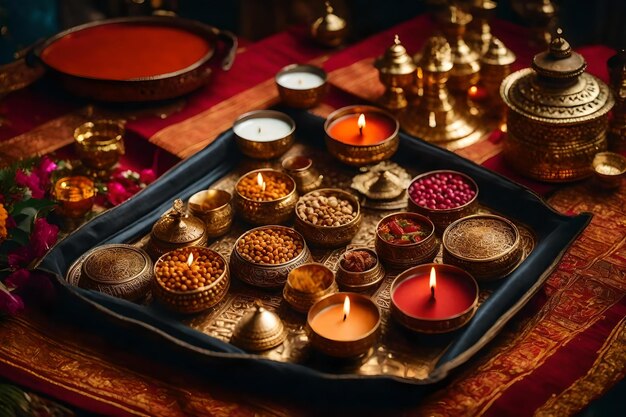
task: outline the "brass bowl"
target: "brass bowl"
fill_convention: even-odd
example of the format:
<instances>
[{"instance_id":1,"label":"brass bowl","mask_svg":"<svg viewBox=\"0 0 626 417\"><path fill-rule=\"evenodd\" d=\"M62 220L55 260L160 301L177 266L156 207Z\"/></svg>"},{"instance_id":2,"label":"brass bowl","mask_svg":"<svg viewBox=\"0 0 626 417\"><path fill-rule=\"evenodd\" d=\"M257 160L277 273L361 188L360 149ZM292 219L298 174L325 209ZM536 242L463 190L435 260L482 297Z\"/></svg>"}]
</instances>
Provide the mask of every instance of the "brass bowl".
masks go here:
<instances>
[{"instance_id":1,"label":"brass bowl","mask_svg":"<svg viewBox=\"0 0 626 417\"><path fill-rule=\"evenodd\" d=\"M311 108L321 103L327 91L327 74L322 68L311 65L306 65L292 64L282 68L277 74L275 78L275 82L282 101L286 106L297 108ZM281 78L287 74L296 73L300 72L311 73L320 77L322 82L319 86L308 88L294 88L288 87L281 83Z\"/></svg>"},{"instance_id":2,"label":"brass bowl","mask_svg":"<svg viewBox=\"0 0 626 417\"><path fill-rule=\"evenodd\" d=\"M303 204L300 200L296 206L296 219L294 228L303 235L306 240L311 246L329 248L344 246L351 242L361 226L362 216L358 199L350 193L339 189L326 188L313 191L324 196L334 196L349 201L356 212L356 216L346 224L335 226L325 226L315 225L301 218L297 209L299 205Z\"/></svg>"},{"instance_id":3,"label":"brass bowl","mask_svg":"<svg viewBox=\"0 0 626 417\"><path fill-rule=\"evenodd\" d=\"M338 287L333 272L328 268L322 264L316 263L308 263L297 267L289 273L283 292L284 299L297 311L302 313L306 313L312 305L327 295L338 291ZM314 273L318 271L318 275L306 282L298 277L301 274ZM317 286L317 289L305 286L305 284L313 285Z\"/></svg>"},{"instance_id":4,"label":"brass bowl","mask_svg":"<svg viewBox=\"0 0 626 417\"><path fill-rule=\"evenodd\" d=\"M500 216L487 214L479 214L460 219L450 225L443 234L443 263L455 265L467 271L479 282L487 282L499 279L507 275L515 269L522 259L523 251L519 229L509 220Z\"/></svg>"},{"instance_id":5,"label":"brass bowl","mask_svg":"<svg viewBox=\"0 0 626 417\"><path fill-rule=\"evenodd\" d=\"M236 144L241 152L245 155L250 158L263 160L277 158L284 154L293 145L294 140L295 123L292 118L285 114L274 110L258 110L243 114L237 118L233 125L233 130ZM239 130L243 124L258 118L270 118L279 120L288 124L291 128L284 136L268 141L255 141L245 137L240 136L241 132Z\"/></svg>"},{"instance_id":6,"label":"brass bowl","mask_svg":"<svg viewBox=\"0 0 626 417\"><path fill-rule=\"evenodd\" d=\"M462 269L451 265L439 264L423 264L406 270L397 276L392 283L390 288L391 314L394 319L403 326L413 331L429 334L438 334L451 332L464 326L472 318L475 313L477 308L479 291L478 285L472 275ZM435 319L424 317L420 317L409 314L397 306L394 296L396 289L406 280L418 274L429 274L430 270L433 266L440 272L446 271L457 275L467 280L467 284L475 291L475 296L473 302L463 311L456 315L440 319Z\"/></svg>"},{"instance_id":7,"label":"brass bowl","mask_svg":"<svg viewBox=\"0 0 626 417\"><path fill-rule=\"evenodd\" d=\"M610 152L602 152L595 155L592 164L596 181L602 188L610 189L619 187L622 179L625 175L626 171L626 158L618 153Z\"/></svg>"},{"instance_id":8,"label":"brass bowl","mask_svg":"<svg viewBox=\"0 0 626 417\"><path fill-rule=\"evenodd\" d=\"M112 296L134 301L139 300L147 294L151 286L153 275L153 264L147 253L141 249L128 244L108 244L93 248L78 259L69 269L67 275L67 281L72 284L84 288L101 292Z\"/></svg>"},{"instance_id":9,"label":"brass bowl","mask_svg":"<svg viewBox=\"0 0 626 417\"><path fill-rule=\"evenodd\" d=\"M180 291L167 288L159 278L158 271L162 263L164 258L168 253L162 255L157 261L154 266L154 275L153 294L160 303L169 309L176 312L186 314L199 312L210 308L214 306L222 300L227 293L230 285L230 277L228 264L224 258L218 253L205 247L195 246L191 246L177 249L169 253L182 253L186 258L190 253L194 253L197 257L201 253L219 260L223 265L223 272L215 281L208 285L189 291Z\"/></svg>"},{"instance_id":10,"label":"brass bowl","mask_svg":"<svg viewBox=\"0 0 626 417\"><path fill-rule=\"evenodd\" d=\"M230 266L233 276L246 283L257 287L266 288L279 288L283 286L287 280L289 272L299 266L314 261L304 239L298 232L289 227L274 225L270 226L264 226L252 229L240 236L234 244L230 259ZM281 229L292 235L293 238L301 241L303 248L301 252L289 261L281 264L262 264L249 261L241 256L237 249L239 241L254 230L264 229L263 228Z\"/></svg>"},{"instance_id":11,"label":"brass bowl","mask_svg":"<svg viewBox=\"0 0 626 417\"><path fill-rule=\"evenodd\" d=\"M374 287L381 282L385 275L385 271L375 251L369 248L353 248L341 255L338 264L338 268L336 274L336 281L342 289L358 292L365 291ZM366 251L372 255L376 261L373 267L362 272L355 272L345 269L342 263L346 253L356 250L361 251Z\"/></svg>"},{"instance_id":12,"label":"brass bowl","mask_svg":"<svg viewBox=\"0 0 626 417\"><path fill-rule=\"evenodd\" d=\"M472 185L475 191L474 197L469 201L463 205L449 209L431 209L420 206L414 201L409 192L407 192L408 196L408 205L409 211L415 212L428 217L435 226L435 230L439 235L453 222L459 219L476 213L478 209L478 200L479 188L475 181L467 175L453 170L436 170L421 174L414 178L411 182L408 189L410 189L414 182L428 176L439 173L454 174L461 176Z\"/></svg>"},{"instance_id":13,"label":"brass bowl","mask_svg":"<svg viewBox=\"0 0 626 417\"><path fill-rule=\"evenodd\" d=\"M57 211L62 215L71 218L79 218L90 212L93 206L96 192L94 182L89 178L82 176L73 176L69 177L64 177L56 181L54 188L54 197L58 204Z\"/></svg>"},{"instance_id":14,"label":"brass bowl","mask_svg":"<svg viewBox=\"0 0 626 417\"><path fill-rule=\"evenodd\" d=\"M105 171L110 169L119 161L119 157L125 153L125 149L123 137L125 131L124 122L120 120L98 120L86 122L74 130L75 147L76 153L83 164L89 168L100 171L101 170Z\"/></svg>"},{"instance_id":15,"label":"brass bowl","mask_svg":"<svg viewBox=\"0 0 626 417\"><path fill-rule=\"evenodd\" d=\"M389 113L376 107L363 105L356 105L344 107L335 111L328 116L324 125L326 146L331 154L345 164L355 166L363 166L377 163L390 158L394 155L398 148L399 144L399 121ZM395 123L395 129L391 136L383 141L376 144L361 146L344 143L332 137L328 134L329 128L334 121L344 116L350 115L356 113L376 113L385 116Z\"/></svg>"},{"instance_id":16,"label":"brass bowl","mask_svg":"<svg viewBox=\"0 0 626 417\"><path fill-rule=\"evenodd\" d=\"M230 193L224 190L212 189L197 192L189 199L188 206L190 213L194 216L204 221L206 228L206 234L208 238L213 238L221 236L228 233L232 225L233 218L232 197Z\"/></svg>"},{"instance_id":17,"label":"brass bowl","mask_svg":"<svg viewBox=\"0 0 626 417\"><path fill-rule=\"evenodd\" d=\"M435 257L439 250L439 243L435 235L435 227L430 219L420 214L408 212L397 212L389 215L380 220L376 226L375 248L379 258L388 268L396 270L401 270L426 262L431 262ZM430 234L418 242L409 244L396 244L385 241L379 234L379 228L386 222L396 218L410 218L421 224L426 224L431 230Z\"/></svg>"},{"instance_id":18,"label":"brass bowl","mask_svg":"<svg viewBox=\"0 0 626 417\"><path fill-rule=\"evenodd\" d=\"M320 187L323 181L323 177L313 166L313 162L310 158L298 155L285 158L282 163L282 168L295 180L297 192L305 194Z\"/></svg>"},{"instance_id":19,"label":"brass bowl","mask_svg":"<svg viewBox=\"0 0 626 417\"><path fill-rule=\"evenodd\" d=\"M280 171L272 169L265 168L252 171L247 173L241 177L235 186L234 205L236 213L245 221L251 224L258 225L280 224L288 221L292 218L298 198L295 181L288 175ZM238 188L239 184L243 178L248 176L266 173L266 172L286 178L291 184L289 193L287 195L275 200L265 201L256 201L243 196L239 193Z\"/></svg>"}]
</instances>

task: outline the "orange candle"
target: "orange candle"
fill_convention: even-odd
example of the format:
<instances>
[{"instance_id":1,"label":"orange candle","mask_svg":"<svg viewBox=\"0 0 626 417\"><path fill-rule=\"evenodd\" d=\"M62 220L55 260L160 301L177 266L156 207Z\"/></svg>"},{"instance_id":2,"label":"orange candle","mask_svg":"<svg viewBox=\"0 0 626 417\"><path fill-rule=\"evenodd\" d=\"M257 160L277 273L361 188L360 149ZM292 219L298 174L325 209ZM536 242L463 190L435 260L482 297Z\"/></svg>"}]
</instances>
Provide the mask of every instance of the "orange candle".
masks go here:
<instances>
[{"instance_id":1,"label":"orange candle","mask_svg":"<svg viewBox=\"0 0 626 417\"><path fill-rule=\"evenodd\" d=\"M353 298L351 303L349 295L345 295L340 302L331 305L323 309L312 318L309 324L314 332L323 337L337 341L354 341L362 338L372 331L376 326L379 320L379 314L373 303L367 303L360 299Z\"/></svg>"},{"instance_id":2,"label":"orange candle","mask_svg":"<svg viewBox=\"0 0 626 417\"><path fill-rule=\"evenodd\" d=\"M384 113L358 113L350 114L340 117L331 123L328 127L327 132L329 136L338 141L351 145L363 146L374 145L389 139L395 132L396 128L396 122L385 114Z\"/></svg>"}]
</instances>

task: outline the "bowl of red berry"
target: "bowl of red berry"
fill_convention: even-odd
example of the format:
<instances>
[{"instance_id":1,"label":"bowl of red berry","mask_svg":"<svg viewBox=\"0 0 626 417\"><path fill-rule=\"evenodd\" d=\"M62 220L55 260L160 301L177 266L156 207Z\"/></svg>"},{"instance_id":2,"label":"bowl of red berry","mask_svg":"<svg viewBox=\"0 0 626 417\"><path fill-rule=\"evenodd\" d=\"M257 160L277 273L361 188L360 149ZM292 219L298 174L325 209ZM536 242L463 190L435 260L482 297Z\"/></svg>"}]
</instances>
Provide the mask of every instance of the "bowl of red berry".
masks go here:
<instances>
[{"instance_id":1,"label":"bowl of red berry","mask_svg":"<svg viewBox=\"0 0 626 417\"><path fill-rule=\"evenodd\" d=\"M439 242L434 233L435 227L430 219L417 213L407 212L399 212L387 216L380 220L376 228L375 248L378 256L385 266L391 269L405 269L423 263L433 261L439 250Z\"/></svg>"},{"instance_id":2,"label":"bowl of red berry","mask_svg":"<svg viewBox=\"0 0 626 417\"><path fill-rule=\"evenodd\" d=\"M432 221L438 234L442 234L447 226L460 218L475 214L478 208L478 186L472 178L460 172L449 170L438 170L424 173L414 178L408 188L409 204L409 210L426 216Z\"/></svg>"}]
</instances>

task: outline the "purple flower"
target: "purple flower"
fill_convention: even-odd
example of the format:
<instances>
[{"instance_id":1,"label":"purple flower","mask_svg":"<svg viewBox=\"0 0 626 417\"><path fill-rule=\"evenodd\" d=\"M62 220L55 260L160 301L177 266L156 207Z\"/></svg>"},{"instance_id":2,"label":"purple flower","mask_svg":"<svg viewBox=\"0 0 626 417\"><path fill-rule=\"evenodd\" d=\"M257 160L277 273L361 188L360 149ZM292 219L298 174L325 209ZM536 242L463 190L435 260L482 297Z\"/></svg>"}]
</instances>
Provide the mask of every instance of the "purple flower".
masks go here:
<instances>
[{"instance_id":1,"label":"purple flower","mask_svg":"<svg viewBox=\"0 0 626 417\"><path fill-rule=\"evenodd\" d=\"M107 201L114 206L118 205L125 201L133 195L133 193L130 193L120 182L112 181L107 184L108 191L107 194Z\"/></svg>"},{"instance_id":2,"label":"purple flower","mask_svg":"<svg viewBox=\"0 0 626 417\"><path fill-rule=\"evenodd\" d=\"M29 246L23 246L13 251L8 254L8 263L10 267L14 269L28 265L34 258L33 249Z\"/></svg>"},{"instance_id":3,"label":"purple flower","mask_svg":"<svg viewBox=\"0 0 626 417\"><path fill-rule=\"evenodd\" d=\"M45 218L37 218L35 221L33 230L30 237L30 245L35 259L41 257L56 243L59 229L56 225L52 225L47 222Z\"/></svg>"},{"instance_id":4,"label":"purple flower","mask_svg":"<svg viewBox=\"0 0 626 417\"><path fill-rule=\"evenodd\" d=\"M15 314L24 308L23 300L18 296L13 294L4 287L4 285L0 284L0 312L4 312L10 314Z\"/></svg>"},{"instance_id":5,"label":"purple flower","mask_svg":"<svg viewBox=\"0 0 626 417\"><path fill-rule=\"evenodd\" d=\"M28 270L23 268L24 269L19 269L12 273L6 278L5 283L6 286L11 289L17 289L24 288L27 284L29 280L31 274Z\"/></svg>"},{"instance_id":6,"label":"purple flower","mask_svg":"<svg viewBox=\"0 0 626 417\"><path fill-rule=\"evenodd\" d=\"M45 193L43 188L41 187L40 180L38 176L34 171L28 174L21 170L16 170L15 181L17 185L28 188L31 192L32 197L39 199L43 198Z\"/></svg>"},{"instance_id":7,"label":"purple flower","mask_svg":"<svg viewBox=\"0 0 626 417\"><path fill-rule=\"evenodd\" d=\"M144 169L140 171L140 181L146 185L150 184L155 181L157 176L156 175L155 171L152 169Z\"/></svg>"},{"instance_id":8,"label":"purple flower","mask_svg":"<svg viewBox=\"0 0 626 417\"><path fill-rule=\"evenodd\" d=\"M57 169L57 164L52 161L48 156L43 156L40 161L39 165L34 171L39 179L40 185L42 189L47 189L50 182L50 177L53 171Z\"/></svg>"}]
</instances>

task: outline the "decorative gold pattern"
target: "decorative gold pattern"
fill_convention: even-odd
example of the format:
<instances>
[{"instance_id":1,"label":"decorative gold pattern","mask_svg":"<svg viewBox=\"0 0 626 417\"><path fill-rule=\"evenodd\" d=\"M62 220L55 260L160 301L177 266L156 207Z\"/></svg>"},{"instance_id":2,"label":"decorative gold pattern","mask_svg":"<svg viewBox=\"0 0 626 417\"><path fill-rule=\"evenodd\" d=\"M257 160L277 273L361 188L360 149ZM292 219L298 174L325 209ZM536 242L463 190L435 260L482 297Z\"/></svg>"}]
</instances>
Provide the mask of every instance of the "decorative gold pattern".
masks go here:
<instances>
[{"instance_id":1,"label":"decorative gold pattern","mask_svg":"<svg viewBox=\"0 0 626 417\"><path fill-rule=\"evenodd\" d=\"M515 230L510 227L508 223L500 221L498 218L480 217L468 219L449 228L446 234L447 238L445 242L449 251L455 255L477 260L483 260L489 258L496 257L510 250L517 242L518 236Z\"/></svg>"}]
</instances>

